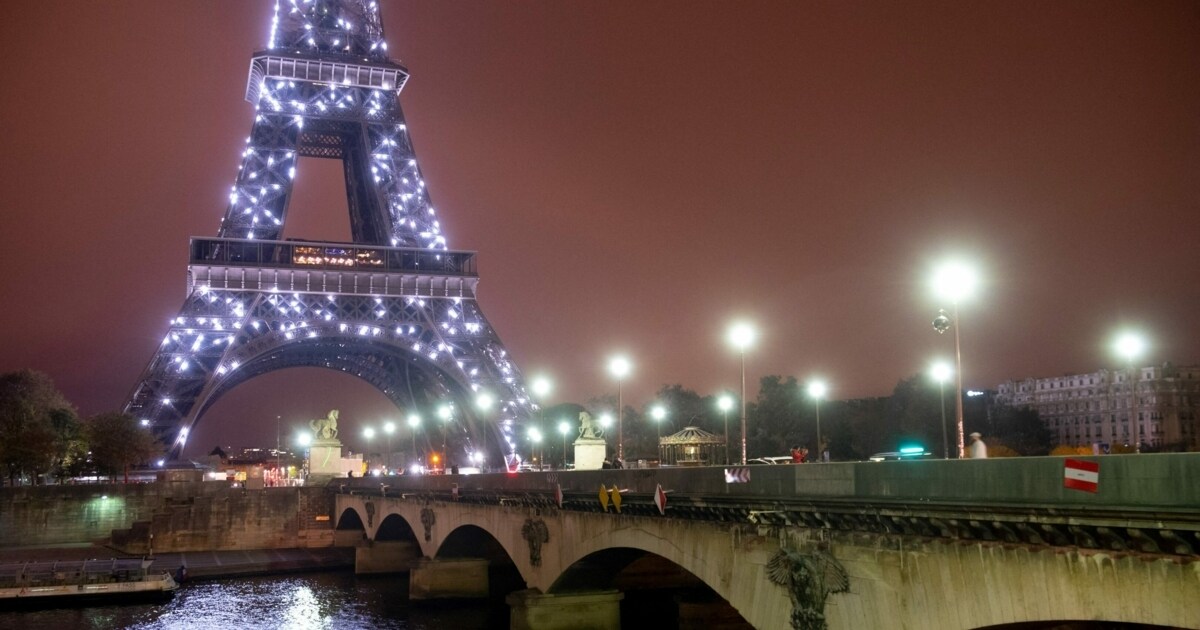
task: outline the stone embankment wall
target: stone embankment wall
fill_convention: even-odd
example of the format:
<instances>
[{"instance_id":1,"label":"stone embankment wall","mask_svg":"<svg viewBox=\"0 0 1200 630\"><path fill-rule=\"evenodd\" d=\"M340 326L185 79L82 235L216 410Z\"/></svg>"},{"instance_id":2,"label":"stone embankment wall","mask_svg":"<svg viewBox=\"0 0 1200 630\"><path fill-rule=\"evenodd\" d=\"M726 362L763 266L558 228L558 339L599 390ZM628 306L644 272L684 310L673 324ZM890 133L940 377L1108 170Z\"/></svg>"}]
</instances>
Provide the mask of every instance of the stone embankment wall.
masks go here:
<instances>
[{"instance_id":1,"label":"stone embankment wall","mask_svg":"<svg viewBox=\"0 0 1200 630\"><path fill-rule=\"evenodd\" d=\"M0 488L0 547L11 546L92 543L110 544L129 553L155 552L310 547L333 546L333 495L322 487L249 489L233 488L226 482L161 482L157 483Z\"/></svg>"}]
</instances>

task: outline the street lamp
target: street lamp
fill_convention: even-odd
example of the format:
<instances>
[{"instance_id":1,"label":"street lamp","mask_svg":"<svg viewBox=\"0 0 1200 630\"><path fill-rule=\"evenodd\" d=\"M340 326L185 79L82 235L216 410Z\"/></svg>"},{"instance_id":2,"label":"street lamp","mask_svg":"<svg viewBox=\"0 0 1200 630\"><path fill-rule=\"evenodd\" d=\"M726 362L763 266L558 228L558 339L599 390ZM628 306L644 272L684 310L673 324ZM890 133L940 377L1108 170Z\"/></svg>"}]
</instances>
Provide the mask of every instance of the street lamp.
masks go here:
<instances>
[{"instance_id":1,"label":"street lamp","mask_svg":"<svg viewBox=\"0 0 1200 630\"><path fill-rule=\"evenodd\" d=\"M449 404L441 404L437 410L437 414L441 421L441 429L443 436L443 446L441 454L444 459L447 455L447 426L452 417L453 411ZM446 461L443 461L443 470L445 470Z\"/></svg>"},{"instance_id":2,"label":"street lamp","mask_svg":"<svg viewBox=\"0 0 1200 630\"><path fill-rule=\"evenodd\" d=\"M930 374L939 386L941 421L943 440L943 459L949 459L949 446L947 434L946 417L944 395L944 388L945 382L949 379L953 372L953 370L949 364L940 361L933 364L931 368Z\"/></svg>"},{"instance_id":3,"label":"street lamp","mask_svg":"<svg viewBox=\"0 0 1200 630\"><path fill-rule=\"evenodd\" d=\"M726 465L730 462L729 453L728 412L733 406L733 400L729 395L724 394L718 398L718 408L722 411L724 420L725 458Z\"/></svg>"},{"instance_id":4,"label":"street lamp","mask_svg":"<svg viewBox=\"0 0 1200 630\"><path fill-rule=\"evenodd\" d=\"M562 436L563 444L563 451L562 468L566 470L567 464L567 459L566 455L567 451L567 438L570 431L570 425L567 420L562 420L558 425L558 430Z\"/></svg>"},{"instance_id":5,"label":"street lamp","mask_svg":"<svg viewBox=\"0 0 1200 630\"><path fill-rule=\"evenodd\" d=\"M728 335L729 342L740 352L741 360L741 464L746 466L747 458L747 448L746 385L745 352L748 347L753 344L757 336L757 332L752 325L746 322L736 322L729 328Z\"/></svg>"},{"instance_id":6,"label":"street lamp","mask_svg":"<svg viewBox=\"0 0 1200 630\"><path fill-rule=\"evenodd\" d=\"M651 415L655 422L658 441L656 445L656 452L661 451L661 425L667 414L666 408L660 404L656 404L651 409Z\"/></svg>"},{"instance_id":7,"label":"street lamp","mask_svg":"<svg viewBox=\"0 0 1200 630\"><path fill-rule=\"evenodd\" d=\"M1147 344L1142 336L1133 332L1126 332L1119 335L1115 343L1115 348L1118 354L1126 360L1128 371L1127 379L1129 383L1130 394L1129 415L1130 434L1135 453L1140 453L1140 419L1137 414L1137 408L1135 369L1135 361L1145 350Z\"/></svg>"},{"instance_id":8,"label":"street lamp","mask_svg":"<svg viewBox=\"0 0 1200 630\"><path fill-rule=\"evenodd\" d=\"M532 381L531 386L537 401L539 414L538 431L541 432L544 426L544 407L546 398L552 389L552 383L546 376L537 376ZM539 459L539 471L542 470L542 463Z\"/></svg>"},{"instance_id":9,"label":"street lamp","mask_svg":"<svg viewBox=\"0 0 1200 630\"><path fill-rule=\"evenodd\" d=\"M414 463L416 463L418 459L417 453L416 438L417 431L421 423L421 419L420 416L414 413L409 415L407 419L407 423L411 430L412 434L413 458Z\"/></svg>"},{"instance_id":10,"label":"street lamp","mask_svg":"<svg viewBox=\"0 0 1200 630\"><path fill-rule=\"evenodd\" d=\"M935 292L942 298L951 301L952 315L948 316L941 310L933 323L936 332L943 333L953 326L955 336L955 371L956 385L955 398L957 446L959 459L964 457L963 394L960 332L961 324L958 308L959 302L973 294L978 284L978 277L974 269L960 262L954 261L943 264L935 270L932 283Z\"/></svg>"},{"instance_id":11,"label":"street lamp","mask_svg":"<svg viewBox=\"0 0 1200 630\"><path fill-rule=\"evenodd\" d=\"M301 447L304 451L304 468L306 473L310 468L310 456L309 449L313 440L312 434L308 432L302 432L297 435L296 440L297 445Z\"/></svg>"},{"instance_id":12,"label":"street lamp","mask_svg":"<svg viewBox=\"0 0 1200 630\"><path fill-rule=\"evenodd\" d=\"M623 405L622 386L624 378L631 372L631 364L626 357L618 355L610 359L608 367L610 372L617 380L618 385L617 442L617 459L624 464L623 449Z\"/></svg>"},{"instance_id":13,"label":"street lamp","mask_svg":"<svg viewBox=\"0 0 1200 630\"><path fill-rule=\"evenodd\" d=\"M812 380L808 386L808 392L814 401L816 414L817 456L818 461L825 461L821 436L819 411L821 399L827 394L827 386L823 381L817 380Z\"/></svg>"},{"instance_id":14,"label":"street lamp","mask_svg":"<svg viewBox=\"0 0 1200 630\"><path fill-rule=\"evenodd\" d=\"M541 445L543 437L541 431L536 428L531 428L528 432L529 438L537 448L538 456L538 470L541 471L541 464L543 457Z\"/></svg>"},{"instance_id":15,"label":"street lamp","mask_svg":"<svg viewBox=\"0 0 1200 630\"><path fill-rule=\"evenodd\" d=\"M396 427L395 423L391 421L386 421L383 426L383 430L385 434L387 447L386 464L385 464L389 471L392 469L391 459L392 461L392 436L395 431Z\"/></svg>"},{"instance_id":16,"label":"street lamp","mask_svg":"<svg viewBox=\"0 0 1200 630\"><path fill-rule=\"evenodd\" d=\"M375 435L375 430L371 427L367 427L363 429L362 434L366 441L367 446L365 450L366 450L366 457L368 461L368 466L371 457L370 450L370 443Z\"/></svg>"}]
</instances>

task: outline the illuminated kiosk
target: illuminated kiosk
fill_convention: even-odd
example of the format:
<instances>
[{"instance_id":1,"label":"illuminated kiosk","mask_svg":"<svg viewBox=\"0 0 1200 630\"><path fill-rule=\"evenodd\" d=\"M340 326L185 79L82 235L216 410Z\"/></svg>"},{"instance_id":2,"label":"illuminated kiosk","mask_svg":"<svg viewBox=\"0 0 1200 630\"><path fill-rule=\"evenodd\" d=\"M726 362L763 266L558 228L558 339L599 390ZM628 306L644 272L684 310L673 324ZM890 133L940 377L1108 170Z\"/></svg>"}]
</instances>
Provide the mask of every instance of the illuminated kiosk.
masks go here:
<instances>
[{"instance_id":1,"label":"illuminated kiosk","mask_svg":"<svg viewBox=\"0 0 1200 630\"><path fill-rule=\"evenodd\" d=\"M592 419L591 415L586 411L580 413L579 437L573 442L574 452L574 466L576 470L597 470L602 469L607 453L607 442L604 436L604 429Z\"/></svg>"}]
</instances>

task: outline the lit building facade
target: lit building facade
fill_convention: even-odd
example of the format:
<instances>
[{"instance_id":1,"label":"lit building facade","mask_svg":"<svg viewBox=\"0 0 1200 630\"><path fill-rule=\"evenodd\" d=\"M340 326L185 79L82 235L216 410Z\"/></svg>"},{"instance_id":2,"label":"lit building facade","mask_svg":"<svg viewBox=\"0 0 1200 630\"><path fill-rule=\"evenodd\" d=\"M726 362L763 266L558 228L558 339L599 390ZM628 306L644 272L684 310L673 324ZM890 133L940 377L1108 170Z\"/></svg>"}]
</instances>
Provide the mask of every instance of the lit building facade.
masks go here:
<instances>
[{"instance_id":1,"label":"lit building facade","mask_svg":"<svg viewBox=\"0 0 1200 630\"><path fill-rule=\"evenodd\" d=\"M1199 447L1197 415L1200 411L1200 366L1164 366L1134 368L1131 380L1129 369L1101 370L1092 373L1007 381L999 385L995 403L1033 409L1037 411L1058 444L1077 446L1097 444L1129 444L1132 438L1129 421L1134 416L1142 444L1146 446L1185 445L1193 449Z\"/></svg>"}]
</instances>

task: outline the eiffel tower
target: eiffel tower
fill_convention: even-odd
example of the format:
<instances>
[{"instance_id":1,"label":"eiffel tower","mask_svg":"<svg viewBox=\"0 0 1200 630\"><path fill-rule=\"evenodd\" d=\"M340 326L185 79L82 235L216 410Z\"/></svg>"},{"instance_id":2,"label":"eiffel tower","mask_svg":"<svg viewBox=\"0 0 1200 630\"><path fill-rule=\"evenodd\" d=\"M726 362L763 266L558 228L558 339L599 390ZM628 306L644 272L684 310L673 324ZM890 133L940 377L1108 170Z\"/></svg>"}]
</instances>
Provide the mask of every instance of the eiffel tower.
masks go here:
<instances>
[{"instance_id":1,"label":"eiffel tower","mask_svg":"<svg viewBox=\"0 0 1200 630\"><path fill-rule=\"evenodd\" d=\"M445 421L461 446L514 451L513 430L537 411L523 380L475 299L478 276L474 252L449 250L416 159L397 96L410 74L388 57L377 0L277 0L268 49L252 56L245 99L255 105L254 121L217 238L191 237L186 300L124 406L177 457L194 425L220 397L251 378L279 369L303 366L337 369L368 381L401 408L433 422ZM337 159L343 162L353 243L281 240L299 157Z\"/></svg>"}]
</instances>

